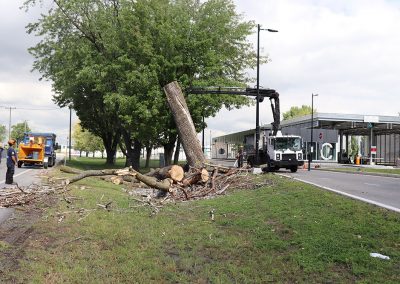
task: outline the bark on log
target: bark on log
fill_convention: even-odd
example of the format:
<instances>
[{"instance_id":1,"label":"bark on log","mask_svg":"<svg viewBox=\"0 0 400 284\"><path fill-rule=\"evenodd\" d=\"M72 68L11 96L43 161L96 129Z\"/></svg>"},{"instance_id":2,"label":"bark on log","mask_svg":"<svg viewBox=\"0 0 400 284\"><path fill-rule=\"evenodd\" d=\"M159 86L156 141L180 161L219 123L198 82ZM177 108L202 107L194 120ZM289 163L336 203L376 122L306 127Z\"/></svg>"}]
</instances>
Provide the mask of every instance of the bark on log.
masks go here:
<instances>
[{"instance_id":1,"label":"bark on log","mask_svg":"<svg viewBox=\"0 0 400 284\"><path fill-rule=\"evenodd\" d=\"M185 152L188 164L193 167L201 167L205 159L200 142L197 138L197 134L189 111L186 102L179 84L175 81L164 86L164 91L166 94L168 103L174 117L175 123L177 127L180 139Z\"/></svg>"},{"instance_id":2,"label":"bark on log","mask_svg":"<svg viewBox=\"0 0 400 284\"><path fill-rule=\"evenodd\" d=\"M66 180L66 184L68 185L69 184L80 180L87 177L95 176L114 175L118 175L118 173L116 173L120 170L112 169L107 169L103 170L90 170L82 172L79 174L71 178Z\"/></svg>"},{"instance_id":3,"label":"bark on log","mask_svg":"<svg viewBox=\"0 0 400 284\"><path fill-rule=\"evenodd\" d=\"M60 168L60 171L67 173L75 174L79 174L83 172L82 171L77 169L62 165Z\"/></svg>"},{"instance_id":4,"label":"bark on log","mask_svg":"<svg viewBox=\"0 0 400 284\"><path fill-rule=\"evenodd\" d=\"M123 169L114 169L96 170L92 170L84 171L77 175L65 181L67 185L71 183L75 182L87 177L96 176L116 175L119 176L126 176L130 175L135 177L138 180L153 188L168 192L170 188L173 181L170 179L165 179L159 182L155 177L146 176L132 169L127 168Z\"/></svg>"}]
</instances>

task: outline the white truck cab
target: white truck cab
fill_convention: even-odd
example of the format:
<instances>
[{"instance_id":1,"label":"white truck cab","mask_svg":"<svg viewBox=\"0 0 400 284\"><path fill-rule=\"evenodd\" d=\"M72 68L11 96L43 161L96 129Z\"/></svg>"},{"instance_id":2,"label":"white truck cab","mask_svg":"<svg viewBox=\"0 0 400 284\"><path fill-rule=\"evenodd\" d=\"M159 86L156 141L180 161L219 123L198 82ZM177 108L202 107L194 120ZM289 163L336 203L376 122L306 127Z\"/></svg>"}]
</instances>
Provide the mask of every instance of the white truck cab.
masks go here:
<instances>
[{"instance_id":1,"label":"white truck cab","mask_svg":"<svg viewBox=\"0 0 400 284\"><path fill-rule=\"evenodd\" d=\"M274 171L283 168L290 169L292 173L297 171L298 167L304 165L302 146L302 139L300 136L292 135L283 135L279 130L275 136L264 136L263 143L262 142L263 148L259 150L259 163L264 171ZM255 165L255 159L254 154L247 156L247 163L251 166Z\"/></svg>"},{"instance_id":2,"label":"white truck cab","mask_svg":"<svg viewBox=\"0 0 400 284\"><path fill-rule=\"evenodd\" d=\"M289 169L293 172L297 172L298 166L302 166L304 164L302 148L302 140L300 136L292 135L283 135L279 130L276 136L270 136L266 137L266 143L264 144L266 157L265 157L268 170L278 170L281 168Z\"/></svg>"}]
</instances>

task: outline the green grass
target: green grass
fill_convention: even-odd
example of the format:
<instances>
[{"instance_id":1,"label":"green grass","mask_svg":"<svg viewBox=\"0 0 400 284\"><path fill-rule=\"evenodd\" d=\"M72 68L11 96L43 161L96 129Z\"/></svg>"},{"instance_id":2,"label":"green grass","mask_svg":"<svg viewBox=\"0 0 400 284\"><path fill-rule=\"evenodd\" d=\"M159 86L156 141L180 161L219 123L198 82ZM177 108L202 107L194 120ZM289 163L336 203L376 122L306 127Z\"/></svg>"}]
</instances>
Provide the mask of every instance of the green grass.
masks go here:
<instances>
[{"instance_id":1,"label":"green grass","mask_svg":"<svg viewBox=\"0 0 400 284\"><path fill-rule=\"evenodd\" d=\"M372 283L399 283L400 253L400 215L395 213L324 191L312 186L269 174L259 176L260 181L271 178L275 186L260 188L256 190L230 192L228 196L213 199L173 204L164 207L157 215L152 216L148 207L132 207L140 204L130 198L120 187L92 178L85 179L74 185L71 194L77 198L71 205L61 201L56 207L49 210L34 228L34 234L25 245L25 256L17 270L7 272L9 278L16 282L53 283L236 283L347 283L351 282ZM64 213L65 219L59 223L60 212L76 211L80 208L93 209L112 200L113 211L99 210L93 211L89 214ZM370 252L377 252L392 257L389 261L369 257ZM210 221L210 210L215 210L215 221Z\"/></svg>"},{"instance_id":2,"label":"green grass","mask_svg":"<svg viewBox=\"0 0 400 284\"><path fill-rule=\"evenodd\" d=\"M396 168L397 169L377 169L373 168L355 167L343 167L339 168L334 168L332 169L336 171L353 172L361 172L370 173L389 174L396 174L400 175L400 169ZM324 170L330 170L329 168L325 168Z\"/></svg>"},{"instance_id":3,"label":"green grass","mask_svg":"<svg viewBox=\"0 0 400 284\"><path fill-rule=\"evenodd\" d=\"M71 161L67 161L67 166L68 166L76 168L83 170L96 170L108 168L121 168L125 167L125 158L120 158L116 159L116 161L115 165L107 165L106 163L106 159L99 158L85 157L72 157ZM149 165L150 168L158 168L160 163L159 160L150 160ZM145 167L145 161L146 160L142 159L140 161L141 171L146 172L150 169L146 168Z\"/></svg>"}]
</instances>

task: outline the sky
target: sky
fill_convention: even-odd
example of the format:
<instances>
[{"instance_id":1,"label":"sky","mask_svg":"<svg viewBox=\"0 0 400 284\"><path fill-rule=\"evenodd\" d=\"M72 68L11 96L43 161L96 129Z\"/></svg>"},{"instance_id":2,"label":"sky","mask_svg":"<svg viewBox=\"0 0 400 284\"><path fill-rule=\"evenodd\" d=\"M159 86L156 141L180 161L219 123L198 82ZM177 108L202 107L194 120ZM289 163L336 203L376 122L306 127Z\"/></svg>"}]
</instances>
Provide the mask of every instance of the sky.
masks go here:
<instances>
[{"instance_id":1,"label":"sky","mask_svg":"<svg viewBox=\"0 0 400 284\"><path fill-rule=\"evenodd\" d=\"M260 32L260 55L268 55L271 61L260 66L260 87L276 89L280 95L281 113L289 110L291 106L311 105L311 94L319 94L314 99L314 107L319 112L398 116L400 112L400 102L396 101L400 93L400 0L234 0L238 12L242 14L244 20L251 20L265 28L277 29L278 33ZM69 129L69 110L58 108L52 101L51 82L39 81L40 73L31 72L33 59L26 50L38 40L25 33L25 26L39 14L37 9L27 13L19 8L23 1L17 0L0 0L0 124L9 126L11 106L11 125L26 121L33 130L55 132L60 143L66 143ZM232 111L222 110L213 118L206 119L208 127L205 131L206 146L210 143L210 138L226 134L255 128L255 106ZM265 124L272 122L269 100L260 105L260 123ZM256 29L249 39L256 49L257 43ZM255 77L255 70L248 70L249 76ZM78 120L73 113L73 123ZM255 87L255 81L249 85Z\"/></svg>"}]
</instances>

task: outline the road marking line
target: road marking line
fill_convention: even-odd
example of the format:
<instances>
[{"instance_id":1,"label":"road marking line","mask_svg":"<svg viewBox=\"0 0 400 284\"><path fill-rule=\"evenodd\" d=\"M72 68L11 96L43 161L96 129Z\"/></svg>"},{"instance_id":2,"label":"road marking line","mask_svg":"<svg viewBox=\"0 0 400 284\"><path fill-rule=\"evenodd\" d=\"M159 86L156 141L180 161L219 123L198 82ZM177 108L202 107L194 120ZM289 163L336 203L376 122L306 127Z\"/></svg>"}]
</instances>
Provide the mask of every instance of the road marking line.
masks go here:
<instances>
[{"instance_id":1,"label":"road marking line","mask_svg":"<svg viewBox=\"0 0 400 284\"><path fill-rule=\"evenodd\" d=\"M367 183L363 183L366 185L379 187L381 186L379 184Z\"/></svg>"},{"instance_id":2,"label":"road marking line","mask_svg":"<svg viewBox=\"0 0 400 284\"><path fill-rule=\"evenodd\" d=\"M17 177L30 171L32 171L32 169L28 169L15 175L13 176L16 177ZM5 180L2 180L1 182L0 180L0 184L5 183Z\"/></svg>"},{"instance_id":3,"label":"road marking line","mask_svg":"<svg viewBox=\"0 0 400 284\"><path fill-rule=\"evenodd\" d=\"M400 213L400 208L398 208L391 206L378 202L368 199L364 198L354 195L350 194L334 189L316 184L316 183L311 182L297 178L285 175L286 174L279 174L282 176L296 180L325 189L336 193L342 195L358 200L368 203L394 211Z\"/></svg>"}]
</instances>

